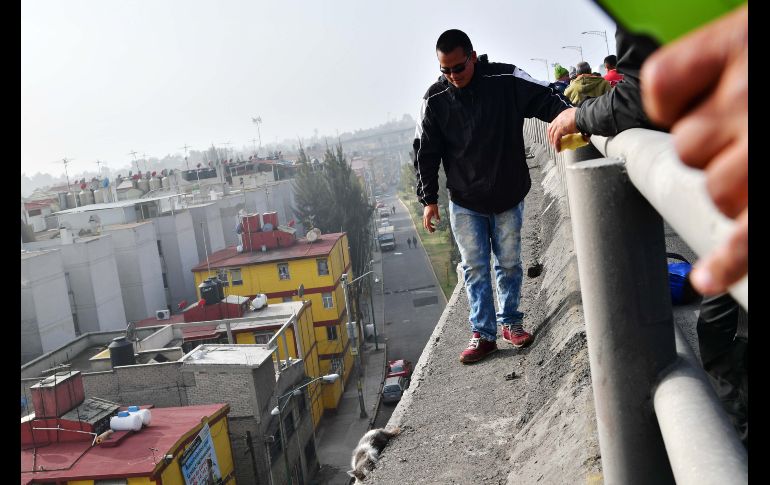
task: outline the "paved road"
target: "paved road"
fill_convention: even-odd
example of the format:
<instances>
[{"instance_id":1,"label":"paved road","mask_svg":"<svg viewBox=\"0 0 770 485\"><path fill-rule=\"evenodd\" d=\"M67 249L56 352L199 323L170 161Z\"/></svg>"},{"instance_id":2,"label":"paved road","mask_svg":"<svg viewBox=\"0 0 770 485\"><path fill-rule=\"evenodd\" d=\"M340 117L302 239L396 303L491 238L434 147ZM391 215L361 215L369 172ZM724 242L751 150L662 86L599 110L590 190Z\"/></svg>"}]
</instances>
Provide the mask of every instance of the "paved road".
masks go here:
<instances>
[{"instance_id":1,"label":"paved road","mask_svg":"<svg viewBox=\"0 0 770 485\"><path fill-rule=\"evenodd\" d=\"M446 304L446 300L442 293L431 267L427 255L418 241L418 248L409 248L405 239L417 235L406 209L394 194L388 194L380 198L388 208L395 206L397 212L389 217L394 229L396 244L396 250L381 252L384 289L384 323L377 327L384 330L388 351L388 360L403 358L416 363ZM394 405L382 405L374 425L380 427L385 425L394 409Z\"/></svg>"}]
</instances>

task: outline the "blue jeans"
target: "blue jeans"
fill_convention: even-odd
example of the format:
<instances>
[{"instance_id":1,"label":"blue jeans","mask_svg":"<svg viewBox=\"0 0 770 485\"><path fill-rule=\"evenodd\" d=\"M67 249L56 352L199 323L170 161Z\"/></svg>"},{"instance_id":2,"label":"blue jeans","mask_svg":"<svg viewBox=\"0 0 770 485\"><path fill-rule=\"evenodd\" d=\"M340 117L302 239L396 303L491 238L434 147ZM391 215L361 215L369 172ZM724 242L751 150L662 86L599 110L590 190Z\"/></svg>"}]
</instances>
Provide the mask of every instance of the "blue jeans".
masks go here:
<instances>
[{"instance_id":1,"label":"blue jeans","mask_svg":"<svg viewBox=\"0 0 770 485\"><path fill-rule=\"evenodd\" d=\"M524 314L518 310L523 273L521 262L521 229L523 217L524 200L513 208L499 214L483 214L459 206L450 201L449 206L451 227L461 255L465 284L470 306L469 320L472 332L477 332L486 340L495 341L497 337L497 325L522 323ZM493 256L497 287L498 311L495 315L490 272L490 260Z\"/></svg>"}]
</instances>

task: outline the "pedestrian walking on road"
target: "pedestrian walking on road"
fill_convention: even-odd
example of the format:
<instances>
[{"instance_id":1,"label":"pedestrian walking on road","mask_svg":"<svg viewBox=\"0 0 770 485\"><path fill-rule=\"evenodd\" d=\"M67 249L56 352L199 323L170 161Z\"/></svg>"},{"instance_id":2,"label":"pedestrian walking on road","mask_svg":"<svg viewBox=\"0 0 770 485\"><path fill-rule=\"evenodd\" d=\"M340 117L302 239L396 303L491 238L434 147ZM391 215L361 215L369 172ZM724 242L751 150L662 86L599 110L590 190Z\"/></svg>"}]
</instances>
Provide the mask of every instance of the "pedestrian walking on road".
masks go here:
<instances>
[{"instance_id":1,"label":"pedestrian walking on road","mask_svg":"<svg viewBox=\"0 0 770 485\"><path fill-rule=\"evenodd\" d=\"M412 245L412 241L411 238L407 237L407 243L409 248L411 249Z\"/></svg>"},{"instance_id":2,"label":"pedestrian walking on road","mask_svg":"<svg viewBox=\"0 0 770 485\"><path fill-rule=\"evenodd\" d=\"M414 248L417 248L417 240L416 236L413 236L412 239L412 244Z\"/></svg>"},{"instance_id":3,"label":"pedestrian walking on road","mask_svg":"<svg viewBox=\"0 0 770 485\"><path fill-rule=\"evenodd\" d=\"M532 185L525 155L522 125L525 118L535 117L548 123L571 105L543 81L536 80L515 65L488 62L486 55L477 56L467 35L453 28L441 34L435 47L442 76L429 88L423 99L413 147L417 181L416 195L424 207L423 225L430 234L436 230L432 219L440 220L438 205L439 167L443 164L447 179L450 225L461 254L466 290L470 305L469 323L472 335L467 347L459 356L463 364L478 362L497 349L497 325L502 326L502 338L516 347L527 346L534 338L522 328L524 315L519 309L522 274L520 238L525 197ZM499 311L496 315L490 273L490 259L493 254Z\"/></svg>"},{"instance_id":4,"label":"pedestrian walking on road","mask_svg":"<svg viewBox=\"0 0 770 485\"><path fill-rule=\"evenodd\" d=\"M392 214L395 214L396 208L395 210L395 206L392 206L391 211Z\"/></svg>"}]
</instances>

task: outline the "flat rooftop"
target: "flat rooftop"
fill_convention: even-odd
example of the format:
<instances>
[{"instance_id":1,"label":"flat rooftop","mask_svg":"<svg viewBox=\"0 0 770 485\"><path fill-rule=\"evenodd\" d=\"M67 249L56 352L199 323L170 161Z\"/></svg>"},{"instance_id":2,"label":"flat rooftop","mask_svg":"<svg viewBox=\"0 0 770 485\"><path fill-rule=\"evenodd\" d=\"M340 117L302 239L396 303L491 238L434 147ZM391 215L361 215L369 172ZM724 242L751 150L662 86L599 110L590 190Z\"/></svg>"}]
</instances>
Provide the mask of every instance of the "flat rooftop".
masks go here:
<instances>
[{"instance_id":1,"label":"flat rooftop","mask_svg":"<svg viewBox=\"0 0 770 485\"><path fill-rule=\"evenodd\" d=\"M258 367L268 360L270 360L270 365L273 365L271 357L272 353L265 345L255 344L251 345L245 344L230 345L206 344L194 350L182 358L185 365L233 365Z\"/></svg>"},{"instance_id":2,"label":"flat rooftop","mask_svg":"<svg viewBox=\"0 0 770 485\"><path fill-rule=\"evenodd\" d=\"M74 208L61 210L53 214L57 215L75 213L79 213L107 209L128 207L134 205L176 197L177 197L181 194L171 194L145 198L143 199L133 199L107 203L91 204Z\"/></svg>"}]
</instances>

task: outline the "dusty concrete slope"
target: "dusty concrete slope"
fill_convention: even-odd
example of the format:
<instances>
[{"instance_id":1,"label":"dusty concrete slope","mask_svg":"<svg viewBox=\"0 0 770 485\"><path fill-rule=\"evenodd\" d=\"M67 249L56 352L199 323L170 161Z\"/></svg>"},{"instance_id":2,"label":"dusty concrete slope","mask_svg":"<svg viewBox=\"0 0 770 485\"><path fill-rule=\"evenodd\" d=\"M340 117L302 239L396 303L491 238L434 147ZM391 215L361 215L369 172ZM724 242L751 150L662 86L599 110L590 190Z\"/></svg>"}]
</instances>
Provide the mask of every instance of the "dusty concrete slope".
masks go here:
<instances>
[{"instance_id":1,"label":"dusty concrete slope","mask_svg":"<svg viewBox=\"0 0 770 485\"><path fill-rule=\"evenodd\" d=\"M365 482L381 484L479 484L582 483L600 481L600 463L577 269L566 202L556 168L539 146L535 148L535 158L529 160L533 185L525 203L522 257L525 269L542 262L542 272L536 277L525 277L520 308L526 313L525 327L536 335L535 342L528 349L516 349L500 339L498 352L486 360L471 366L462 366L457 358L469 339L468 305L464 287L460 285L456 288L418 363L412 384L395 410L389 425L402 427L403 433L388 445L378 466Z\"/></svg>"}]
</instances>

